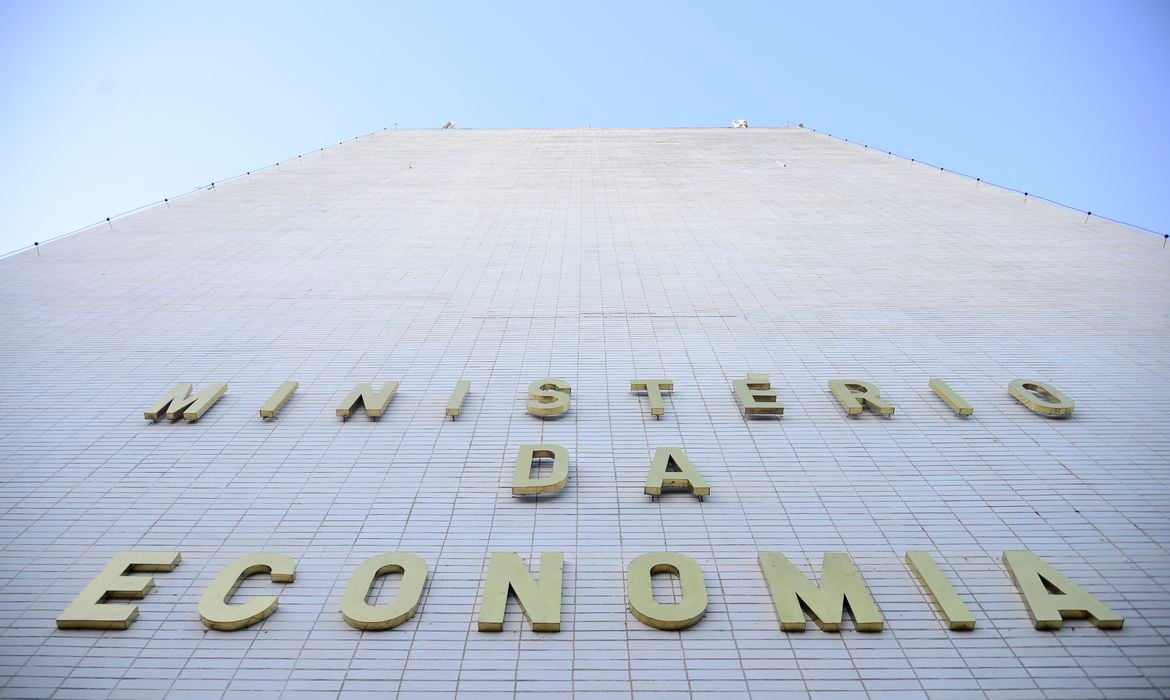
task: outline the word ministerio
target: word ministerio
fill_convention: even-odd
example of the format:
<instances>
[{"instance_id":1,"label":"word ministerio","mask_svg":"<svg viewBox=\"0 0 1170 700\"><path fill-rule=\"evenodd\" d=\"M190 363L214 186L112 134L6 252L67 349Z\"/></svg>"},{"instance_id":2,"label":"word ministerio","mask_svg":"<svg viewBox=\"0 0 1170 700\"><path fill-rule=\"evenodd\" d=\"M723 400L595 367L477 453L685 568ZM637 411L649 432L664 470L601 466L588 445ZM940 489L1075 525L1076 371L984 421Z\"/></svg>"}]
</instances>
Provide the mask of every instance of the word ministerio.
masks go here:
<instances>
[{"instance_id":1,"label":"word ministerio","mask_svg":"<svg viewBox=\"0 0 1170 700\"><path fill-rule=\"evenodd\" d=\"M807 613L823 631L839 631L846 608L860 632L881 632L884 622L862 576L847 553L825 553L818 587L781 553L760 552L757 559L780 623L784 632L804 632ZM636 557L628 565L626 579L628 610L639 622L662 630L681 630L697 624L707 612L708 600L703 570L693 558L678 552L653 552ZM409 552L384 552L359 564L340 600L340 614L346 623L359 630L390 630L416 615L428 573L427 561ZM533 631L557 633L560 629L564 553L542 552L537 580L516 552L492 552L488 564L478 622L480 632L502 631L509 596L517 599ZM142 599L153 586L153 577L130 575L139 572L169 572L181 562L180 552L118 552L55 621L60 629L127 629L139 614L136 605L109 603L111 599ZM1063 619L1086 618L1100 629L1121 629L1125 620L1031 551L1007 551L1002 559L1037 630L1060 629ZM231 600L245 578L265 574L277 583L293 583L296 562L284 553L264 552L243 557L227 565L206 589L197 607L200 620L209 629L229 631L247 628L274 614L279 602L277 596L256 596L240 603ZM569 477L569 454L563 446L546 444L520 446L511 492L518 497L562 491ZM951 631L973 630L977 623L929 552L908 551L905 561ZM700 499L711 490L680 447L658 447L643 491L655 498L666 490L686 490ZM192 396L192 384L179 384L145 412L146 419L197 420L227 391L227 384L212 384ZM1054 387L1039 381L1018 379L1009 383L1008 392L1030 410L1049 417L1071 414L1075 404ZM784 410L766 374L751 373L731 386L746 416L781 416ZM867 381L832 380L828 387L849 415L858 415L866 408L880 415L892 415L896 407L882 399L877 385ZM527 411L542 418L564 414L571 406L571 385L562 379L546 378L530 384ZM371 384L358 384L335 411L344 421L360 406L372 420L381 416L398 390L398 382L387 382L376 392ZM647 393L651 416L664 415L663 392L673 391L673 381L631 380L631 391ZM652 592L652 576L663 572L678 577L680 593L672 603L658 602ZM930 388L959 415L972 415L973 408L942 380L931 379ZM299 386L286 381L260 409L261 418L275 418ZM402 576L392 601L373 605L368 599L377 579L391 574ZM458 417L471 382L459 379L446 408L446 416ZM534 478L532 469L545 459L552 459L551 475Z\"/></svg>"},{"instance_id":2,"label":"word ministerio","mask_svg":"<svg viewBox=\"0 0 1170 700\"><path fill-rule=\"evenodd\" d=\"M197 421L228 391L227 383L212 383L193 395L193 384L179 383L143 413L147 420L156 421L160 419ZM1038 380L1016 379L1009 383L1008 392L1017 401L1035 413L1052 417L1066 416L1074 412L1074 402L1050 384ZM881 396L878 386L871 381L830 380L827 387L849 416L858 416L867 408L880 416L893 416L896 407ZM783 416L784 408L766 373L748 373L745 379L732 381L732 388L745 416ZM571 385L563 379L545 378L530 383L526 411L543 419L567 413L571 403ZM387 380L377 392L370 383L358 383L336 409L336 415L344 421L360 408L372 419L380 418L398 391L399 382ZM665 414L664 393L674 391L674 382L668 379L633 379L629 390L646 394L651 414L657 418ZM930 389L959 416L971 416L975 409L942 379L929 379ZM261 419L274 419L297 391L299 383L286 380L259 409ZM470 381L459 379L447 403L445 414L453 419L460 415L463 402L470 390Z\"/></svg>"}]
</instances>

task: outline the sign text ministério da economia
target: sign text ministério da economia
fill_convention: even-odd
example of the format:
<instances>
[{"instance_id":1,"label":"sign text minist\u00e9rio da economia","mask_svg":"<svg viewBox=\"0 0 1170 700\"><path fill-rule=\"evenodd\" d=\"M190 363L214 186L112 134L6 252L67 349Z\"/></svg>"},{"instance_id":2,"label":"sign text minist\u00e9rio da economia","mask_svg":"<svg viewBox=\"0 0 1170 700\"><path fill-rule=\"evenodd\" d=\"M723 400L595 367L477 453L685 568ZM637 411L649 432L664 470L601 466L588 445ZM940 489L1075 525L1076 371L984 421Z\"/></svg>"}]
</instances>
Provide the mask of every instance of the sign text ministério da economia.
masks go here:
<instances>
[{"instance_id":1,"label":"sign text minist\u00e9rio da economia","mask_svg":"<svg viewBox=\"0 0 1170 700\"><path fill-rule=\"evenodd\" d=\"M781 553L759 552L758 563L783 632L805 631L807 613L823 631L837 631L848 608L858 632L880 632L884 625L882 615L848 553L826 553L818 587ZM698 624L708 608L703 570L693 558L678 552L652 552L637 557L628 564L626 580L628 609L634 618L651 627L675 631ZM387 630L402 624L418 611L428 573L427 561L409 552L383 552L364 561L353 573L340 602L341 618L358 630ZM508 597L516 596L533 631L560 631L564 553L550 551L541 553L538 577L534 577L516 552L490 553L477 626L481 632L502 631ZM136 606L108 600L144 597L153 585L152 577L129 575L136 572L168 572L181 562L181 553L132 551L117 554L56 620L60 629L126 629L139 615ZM1031 551L1007 551L1002 559L1037 629L1058 629L1067 618L1087 618L1100 629L1120 629L1125 620ZM278 610L277 596L256 596L242 602L232 598L244 578L266 573L273 582L293 583L296 563L284 553L263 552L243 557L227 565L206 588L197 608L203 625L220 631L241 630L265 619ZM569 453L563 446L538 443L519 447L512 487L513 496L552 494L562 490L569 479ZM929 552L910 551L905 560L949 630L972 630L977 622ZM668 491L686 491L701 499L712 490L681 447L657 447L643 491L654 498ZM211 384L193 395L191 384L178 384L145 412L145 418L197 421L227 391L227 384ZM1059 390L1043 381L1018 379L1008 383L1008 393L1031 411L1046 416L1068 416L1075 404ZM866 409L888 417L896 411L871 381L831 380L828 387L848 415L859 415ZM784 409L766 374L751 373L731 385L745 416L781 416ZM570 383L547 377L530 384L526 409L543 419L567 413L572 403ZM398 382L387 382L376 392L371 384L358 384L335 411L344 421L359 407L376 420L397 393ZM632 379L630 391L646 393L652 416L660 417L666 412L661 396L675 387L669 379ZM931 379L928 386L959 416L971 415L974 409L943 380ZM665 572L679 578L679 594L672 603L657 602L651 591L651 576ZM366 600L378 577L402 575L397 592L391 601L376 605ZM275 418L299 386L286 381L260 409L261 418ZM457 418L471 383L460 379L448 402L444 415ZM550 474L533 477L533 467L551 459Z\"/></svg>"}]
</instances>

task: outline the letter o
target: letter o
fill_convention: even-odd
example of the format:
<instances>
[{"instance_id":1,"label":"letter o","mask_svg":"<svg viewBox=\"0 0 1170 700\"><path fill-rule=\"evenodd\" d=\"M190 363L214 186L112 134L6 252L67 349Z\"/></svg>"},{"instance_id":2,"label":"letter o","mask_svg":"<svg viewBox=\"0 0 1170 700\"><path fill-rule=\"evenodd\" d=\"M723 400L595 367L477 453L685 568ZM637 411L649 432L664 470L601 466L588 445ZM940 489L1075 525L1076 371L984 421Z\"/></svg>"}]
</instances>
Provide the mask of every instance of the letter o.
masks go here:
<instances>
[{"instance_id":1,"label":"letter o","mask_svg":"<svg viewBox=\"0 0 1170 700\"><path fill-rule=\"evenodd\" d=\"M665 630L679 630L694 626L706 613L708 598L702 570L695 560L681 553L667 552L656 552L642 555L634 559L628 567L627 578L629 609L636 618L648 626ZM679 577L681 588L681 601L673 604L661 604L653 598L651 578L654 573L670 573Z\"/></svg>"},{"instance_id":2,"label":"letter o","mask_svg":"<svg viewBox=\"0 0 1170 700\"><path fill-rule=\"evenodd\" d=\"M428 571L425 560L409 552L388 552L366 559L355 571L342 597L341 614L346 623L359 630L384 630L393 628L413 617L417 610ZM385 574L404 574L397 595L390 602L380 605L371 605L365 601L375 580Z\"/></svg>"}]
</instances>

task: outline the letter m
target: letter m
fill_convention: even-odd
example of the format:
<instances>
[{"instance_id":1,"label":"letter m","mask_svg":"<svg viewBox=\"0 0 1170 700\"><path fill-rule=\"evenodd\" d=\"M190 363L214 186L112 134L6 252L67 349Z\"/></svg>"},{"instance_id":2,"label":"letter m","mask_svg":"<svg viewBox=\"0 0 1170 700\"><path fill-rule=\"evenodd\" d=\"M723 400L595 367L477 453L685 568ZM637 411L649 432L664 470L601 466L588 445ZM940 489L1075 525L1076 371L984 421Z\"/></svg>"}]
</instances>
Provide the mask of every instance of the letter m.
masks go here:
<instances>
[{"instance_id":1,"label":"letter m","mask_svg":"<svg viewBox=\"0 0 1170 700\"><path fill-rule=\"evenodd\" d=\"M805 609L809 612L822 631L839 631L844 609L847 604L856 624L856 630L864 632L881 632L884 622L860 574L847 554L839 553L826 553L822 562L821 588L810 582L783 554L760 552L758 559L784 632L802 632L806 629Z\"/></svg>"},{"instance_id":2,"label":"letter m","mask_svg":"<svg viewBox=\"0 0 1170 700\"><path fill-rule=\"evenodd\" d=\"M192 383L179 383L158 401L145 411L144 416L147 420L155 421L164 416L172 421L184 418L190 421L196 421L227 392L228 385L224 383L216 383L210 384L196 394L191 394L193 387Z\"/></svg>"}]
</instances>

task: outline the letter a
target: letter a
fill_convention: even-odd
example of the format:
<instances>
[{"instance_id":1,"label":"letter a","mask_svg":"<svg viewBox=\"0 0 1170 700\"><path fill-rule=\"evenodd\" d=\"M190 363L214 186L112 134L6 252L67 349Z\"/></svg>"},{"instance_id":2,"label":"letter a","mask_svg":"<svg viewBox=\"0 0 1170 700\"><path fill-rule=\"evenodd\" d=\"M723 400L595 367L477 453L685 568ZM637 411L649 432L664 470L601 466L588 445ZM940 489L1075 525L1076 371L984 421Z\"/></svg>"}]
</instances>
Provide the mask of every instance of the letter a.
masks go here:
<instances>
[{"instance_id":1,"label":"letter a","mask_svg":"<svg viewBox=\"0 0 1170 700\"><path fill-rule=\"evenodd\" d=\"M680 447L658 447L654 456L644 488L644 494L658 497L665 490L685 490L700 498L710 494L710 488Z\"/></svg>"},{"instance_id":2,"label":"letter a","mask_svg":"<svg viewBox=\"0 0 1170 700\"><path fill-rule=\"evenodd\" d=\"M1008 551L1003 554L1003 561L1019 591L1036 629L1041 630L1059 630L1064 618L1088 618L1092 624L1101 629L1121 629L1124 623L1122 618L1033 553L1029 551Z\"/></svg>"}]
</instances>

